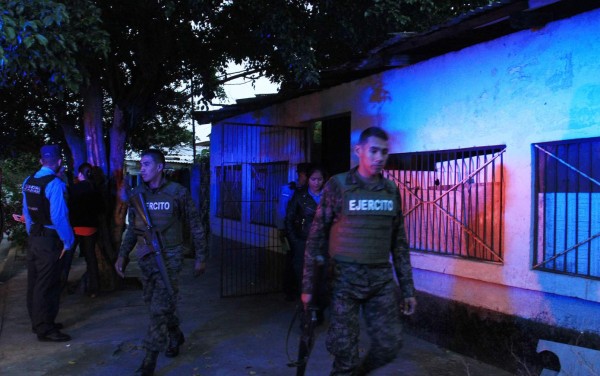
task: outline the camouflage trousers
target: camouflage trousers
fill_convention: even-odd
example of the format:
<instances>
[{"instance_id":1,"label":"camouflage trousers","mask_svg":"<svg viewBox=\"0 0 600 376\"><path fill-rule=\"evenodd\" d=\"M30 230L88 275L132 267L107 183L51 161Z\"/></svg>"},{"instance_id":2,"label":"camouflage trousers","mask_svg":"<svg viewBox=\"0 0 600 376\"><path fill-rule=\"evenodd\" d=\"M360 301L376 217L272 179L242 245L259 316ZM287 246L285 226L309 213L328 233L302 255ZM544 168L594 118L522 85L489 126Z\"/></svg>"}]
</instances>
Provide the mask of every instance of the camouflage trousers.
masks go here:
<instances>
[{"instance_id":1,"label":"camouflage trousers","mask_svg":"<svg viewBox=\"0 0 600 376\"><path fill-rule=\"evenodd\" d=\"M327 349L335 358L330 376L363 375L392 361L396 356L402 344L399 302L397 291L398 288L394 281L391 265L386 264L377 266L342 263L336 262L334 266L333 289L331 307L331 322L326 341ZM371 340L371 346L365 358L360 363L358 345L360 332L359 323L359 316L361 309L366 325L366 330Z\"/></svg>"},{"instance_id":2,"label":"camouflage trousers","mask_svg":"<svg viewBox=\"0 0 600 376\"><path fill-rule=\"evenodd\" d=\"M169 277L171 285L174 291L174 296L170 295L166 287L154 255L150 254L138 260L138 263L142 273L143 291L143 295L144 301L148 307L150 316L150 320L146 336L143 342L144 348L148 351L162 351L166 349L168 339L169 331L173 331L179 327L179 319L176 314L176 306L179 289L178 282L178 275L182 269L183 263L183 253L182 249L175 249L163 253L163 258Z\"/></svg>"}]
</instances>

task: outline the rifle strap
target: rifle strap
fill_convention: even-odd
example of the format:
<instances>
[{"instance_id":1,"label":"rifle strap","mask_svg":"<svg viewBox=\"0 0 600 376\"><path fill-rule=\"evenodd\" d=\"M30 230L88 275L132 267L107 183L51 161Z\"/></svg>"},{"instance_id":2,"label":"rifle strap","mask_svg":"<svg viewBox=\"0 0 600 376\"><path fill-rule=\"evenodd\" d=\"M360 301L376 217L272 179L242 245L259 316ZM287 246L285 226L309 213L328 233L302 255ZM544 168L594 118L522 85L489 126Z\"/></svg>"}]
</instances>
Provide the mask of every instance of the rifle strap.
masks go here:
<instances>
[{"instance_id":1,"label":"rifle strap","mask_svg":"<svg viewBox=\"0 0 600 376\"><path fill-rule=\"evenodd\" d=\"M304 325L312 325L312 313L309 318L309 313L311 312L310 308L305 308L302 304L298 305L291 322L288 328L286 339L286 354L288 358L288 367L296 367L299 369L305 367L311 354L314 343L314 337L309 346L307 346L307 350L306 354L303 359L299 359L295 361L293 361L289 354L289 341L290 335L292 331L297 318L300 316L302 320L310 320L310 323L305 322L301 322L302 328L301 338L305 335L304 330L305 330ZM304 371L300 374L304 375Z\"/></svg>"},{"instance_id":2,"label":"rifle strap","mask_svg":"<svg viewBox=\"0 0 600 376\"><path fill-rule=\"evenodd\" d=\"M132 195L129 199L128 202L129 200L130 205L132 205L135 211L136 216L140 216L138 217L143 218L145 217L145 212L144 214L142 207L140 206L144 204L141 202L137 202L137 205L136 202L133 200L138 200L137 197L136 197Z\"/></svg>"}]
</instances>

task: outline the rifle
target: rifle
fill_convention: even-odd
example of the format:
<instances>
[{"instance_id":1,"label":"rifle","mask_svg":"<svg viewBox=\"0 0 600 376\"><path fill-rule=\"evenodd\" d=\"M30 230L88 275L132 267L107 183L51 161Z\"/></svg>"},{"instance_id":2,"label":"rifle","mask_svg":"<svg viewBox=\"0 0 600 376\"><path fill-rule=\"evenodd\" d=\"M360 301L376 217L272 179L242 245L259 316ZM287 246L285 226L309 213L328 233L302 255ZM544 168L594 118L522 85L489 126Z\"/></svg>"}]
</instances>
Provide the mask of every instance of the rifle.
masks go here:
<instances>
[{"instance_id":1,"label":"rifle","mask_svg":"<svg viewBox=\"0 0 600 376\"><path fill-rule=\"evenodd\" d=\"M288 367L297 367L296 376L304 376L309 357L313 347L315 338L314 332L317 325L317 307L309 304L308 306L304 307L300 305L290 325L288 332L288 337L297 316L300 314L301 324L301 331L297 361L288 363Z\"/></svg>"},{"instance_id":2,"label":"rifle","mask_svg":"<svg viewBox=\"0 0 600 376\"><path fill-rule=\"evenodd\" d=\"M137 213L143 220L146 226L146 230L143 237L146 245L154 255L157 265L166 288L170 296L174 296L174 291L169 278L162 255L163 245L160 232L153 227L147 208L147 206L142 192L140 192L137 198L132 200L133 205Z\"/></svg>"},{"instance_id":3,"label":"rifle","mask_svg":"<svg viewBox=\"0 0 600 376\"><path fill-rule=\"evenodd\" d=\"M317 312L319 309L317 305L308 303L306 306L300 305L297 310L290 324L286 341L286 352L287 350L287 342L290 332L299 313L301 317L301 333L299 345L297 361L288 363L288 366L297 368L296 376L304 376L309 357L314 345L315 336L314 332L317 325ZM326 259L320 255L314 259L315 270L314 279L315 284L318 284L318 282L325 271L323 269L326 264Z\"/></svg>"}]
</instances>

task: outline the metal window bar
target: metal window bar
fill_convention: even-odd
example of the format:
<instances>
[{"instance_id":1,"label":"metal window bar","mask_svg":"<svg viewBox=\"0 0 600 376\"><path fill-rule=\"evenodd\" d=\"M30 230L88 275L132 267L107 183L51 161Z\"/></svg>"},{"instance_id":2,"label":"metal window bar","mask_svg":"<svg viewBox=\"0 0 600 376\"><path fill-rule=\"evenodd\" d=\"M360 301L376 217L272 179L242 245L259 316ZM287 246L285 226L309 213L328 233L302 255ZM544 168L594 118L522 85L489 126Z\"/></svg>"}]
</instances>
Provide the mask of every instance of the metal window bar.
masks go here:
<instances>
[{"instance_id":1,"label":"metal window bar","mask_svg":"<svg viewBox=\"0 0 600 376\"><path fill-rule=\"evenodd\" d=\"M229 166L218 166L216 169L217 178L221 183L217 192L217 216L220 217L237 220L241 219L241 170L242 172L241 165L233 165Z\"/></svg>"},{"instance_id":2,"label":"metal window bar","mask_svg":"<svg viewBox=\"0 0 600 376\"><path fill-rule=\"evenodd\" d=\"M250 223L274 227L276 226L275 220L280 188L286 182L289 167L287 162L275 162L269 163L250 164L252 176L251 184Z\"/></svg>"},{"instance_id":3,"label":"metal window bar","mask_svg":"<svg viewBox=\"0 0 600 376\"><path fill-rule=\"evenodd\" d=\"M429 152L403 153L390 155L386 169L386 175L395 181L400 188L405 219L405 224L409 245L413 250L499 263L503 262L502 250L503 216L503 156L505 145Z\"/></svg>"},{"instance_id":4,"label":"metal window bar","mask_svg":"<svg viewBox=\"0 0 600 376\"><path fill-rule=\"evenodd\" d=\"M234 207L239 209L239 215L235 218L219 217L220 221L214 233L218 240L221 262L221 297L250 295L281 291L285 255L277 230L274 225L279 193L282 186L295 178L295 169L297 164L306 160L306 130L301 128L233 123L223 123L214 128L213 138L220 148L214 151L217 192L227 191L228 177L222 171L229 171L227 166L239 166L239 184L236 188L235 195L221 196L222 208Z\"/></svg>"},{"instance_id":5,"label":"metal window bar","mask_svg":"<svg viewBox=\"0 0 600 376\"><path fill-rule=\"evenodd\" d=\"M535 207L534 246L533 269L578 276L600 280L600 165L597 158L600 152L600 137L583 139L534 144L535 188L536 203Z\"/></svg>"}]
</instances>

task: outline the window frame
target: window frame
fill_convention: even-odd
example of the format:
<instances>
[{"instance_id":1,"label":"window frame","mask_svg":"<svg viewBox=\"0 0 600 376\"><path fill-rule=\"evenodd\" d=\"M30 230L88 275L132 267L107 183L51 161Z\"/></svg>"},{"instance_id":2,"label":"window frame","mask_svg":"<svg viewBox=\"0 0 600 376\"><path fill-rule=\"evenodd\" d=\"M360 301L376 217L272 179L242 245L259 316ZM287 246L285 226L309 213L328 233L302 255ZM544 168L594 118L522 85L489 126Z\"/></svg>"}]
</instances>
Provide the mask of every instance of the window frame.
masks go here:
<instances>
[{"instance_id":1,"label":"window frame","mask_svg":"<svg viewBox=\"0 0 600 376\"><path fill-rule=\"evenodd\" d=\"M394 181L400 189L407 238L411 251L463 258L482 262L503 263L504 213L504 178L503 155L506 150L506 145L491 146L424 152L415 152L390 154L386 168L386 176Z\"/></svg>"},{"instance_id":2,"label":"window frame","mask_svg":"<svg viewBox=\"0 0 600 376\"><path fill-rule=\"evenodd\" d=\"M532 269L544 272L562 274L591 279L600 279L600 164L594 156L600 155L600 137L532 143L533 189L532 198L534 208Z\"/></svg>"},{"instance_id":3,"label":"window frame","mask_svg":"<svg viewBox=\"0 0 600 376\"><path fill-rule=\"evenodd\" d=\"M219 184L217 185L219 188L216 193L216 217L221 218L241 221L242 217L242 165L240 164L233 165L215 166L215 176Z\"/></svg>"},{"instance_id":4,"label":"window frame","mask_svg":"<svg viewBox=\"0 0 600 376\"><path fill-rule=\"evenodd\" d=\"M251 171L250 210L250 223L253 224L273 227L277 227L277 213L279 196L281 188L284 185L289 174L289 161L276 161L278 162L254 163L250 164Z\"/></svg>"}]
</instances>

